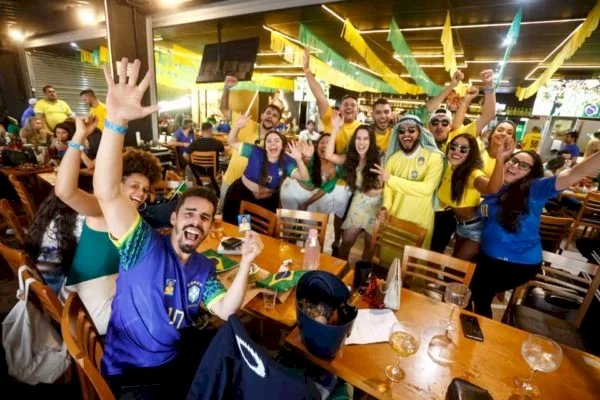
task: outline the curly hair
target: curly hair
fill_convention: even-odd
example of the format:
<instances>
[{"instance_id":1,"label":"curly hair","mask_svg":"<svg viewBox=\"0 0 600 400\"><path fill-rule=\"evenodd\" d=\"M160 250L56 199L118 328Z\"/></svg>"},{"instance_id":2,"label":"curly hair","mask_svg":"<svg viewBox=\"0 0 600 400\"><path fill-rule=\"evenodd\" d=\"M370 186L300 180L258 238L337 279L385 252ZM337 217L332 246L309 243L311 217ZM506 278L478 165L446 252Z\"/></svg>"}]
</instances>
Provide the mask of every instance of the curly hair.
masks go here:
<instances>
[{"instance_id":1,"label":"curly hair","mask_svg":"<svg viewBox=\"0 0 600 400\"><path fill-rule=\"evenodd\" d=\"M532 181L543 176L543 165L540 157L535 151L520 151L512 155L513 157L521 153L526 153L532 157L534 163L529 173L524 177L510 184L504 192L499 197L500 212L499 217L499 221L503 228L508 231L514 233L519 230L519 217L523 214L529 213L529 194Z\"/></svg>"},{"instance_id":2,"label":"curly hair","mask_svg":"<svg viewBox=\"0 0 600 400\"><path fill-rule=\"evenodd\" d=\"M279 136L282 141L282 148L279 157L278 162L279 166L279 170L285 172L284 163L285 151L287 144L286 138L282 135L275 131L269 131L265 136L262 150L263 154L263 162L261 166L261 172L260 176L259 185L264 186L268 183L268 161L266 149L267 137L272 134ZM284 179L279 179L280 185Z\"/></svg>"},{"instance_id":3,"label":"curly hair","mask_svg":"<svg viewBox=\"0 0 600 400\"><path fill-rule=\"evenodd\" d=\"M451 199L455 202L459 204L463 196L466 184L473 170L484 167L481 157L477 141L471 134L460 134L453 138L446 148L446 154L447 158L450 150L450 146L455 142L457 138L464 138L468 140L469 146L469 151L464 162L457 166L452 173L451 180Z\"/></svg>"},{"instance_id":4,"label":"curly hair","mask_svg":"<svg viewBox=\"0 0 600 400\"><path fill-rule=\"evenodd\" d=\"M158 182L162 177L162 167L158 158L149 152L129 147L128 146L123 154L123 169L122 178L124 179L133 174L136 173L146 176L149 180L151 184Z\"/></svg>"},{"instance_id":5,"label":"curly hair","mask_svg":"<svg viewBox=\"0 0 600 400\"><path fill-rule=\"evenodd\" d=\"M74 230L78 213L64 203L53 192L42 202L29 229L25 245L25 251L33 260L37 260L39 256L44 235L53 220L54 222L54 232L50 233L55 235L61 258L61 268L65 275L68 275L70 269L77 245L77 240L74 234Z\"/></svg>"},{"instance_id":6,"label":"curly hair","mask_svg":"<svg viewBox=\"0 0 600 400\"><path fill-rule=\"evenodd\" d=\"M380 154L377 146L374 131L369 125L363 125L357 127L351 138L347 149L346 160L344 164L344 168L346 172L346 178L348 185L352 191L359 189L364 192L373 189L378 189L380 186L377 174L370 171L379 160ZM357 135L360 130L366 130L369 135L369 147L366 154L366 164L362 170L363 180L361 187L357 187L357 175L356 170L360 162L360 156L356 149L356 141Z\"/></svg>"}]
</instances>

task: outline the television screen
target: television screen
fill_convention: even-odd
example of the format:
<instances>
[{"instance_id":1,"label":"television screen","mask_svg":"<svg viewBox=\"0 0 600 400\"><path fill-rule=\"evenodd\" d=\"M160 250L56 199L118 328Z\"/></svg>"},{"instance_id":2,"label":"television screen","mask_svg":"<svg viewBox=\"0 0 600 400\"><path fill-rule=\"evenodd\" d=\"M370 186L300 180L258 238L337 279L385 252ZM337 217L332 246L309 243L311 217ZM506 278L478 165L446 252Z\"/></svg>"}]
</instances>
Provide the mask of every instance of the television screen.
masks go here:
<instances>
[{"instance_id":1,"label":"television screen","mask_svg":"<svg viewBox=\"0 0 600 400\"><path fill-rule=\"evenodd\" d=\"M596 79L590 79L586 80L552 80L538 90L532 113L533 115L548 116L581 117L579 118L595 118L600 119L600 80Z\"/></svg>"},{"instance_id":2,"label":"television screen","mask_svg":"<svg viewBox=\"0 0 600 400\"><path fill-rule=\"evenodd\" d=\"M237 77L239 81L247 81L251 80L258 50L259 42L259 37L248 39L205 45L200 68L199 73L196 79L196 83L203 83L222 82L227 75L232 75Z\"/></svg>"}]
</instances>

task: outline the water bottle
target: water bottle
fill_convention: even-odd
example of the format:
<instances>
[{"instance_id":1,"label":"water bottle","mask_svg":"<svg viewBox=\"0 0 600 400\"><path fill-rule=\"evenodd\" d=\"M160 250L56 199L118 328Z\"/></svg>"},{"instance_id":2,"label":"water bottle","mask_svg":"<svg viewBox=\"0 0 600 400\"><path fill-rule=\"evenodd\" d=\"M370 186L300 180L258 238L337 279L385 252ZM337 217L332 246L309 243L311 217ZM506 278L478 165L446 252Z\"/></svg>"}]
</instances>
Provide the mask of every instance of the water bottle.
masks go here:
<instances>
[{"instance_id":1,"label":"water bottle","mask_svg":"<svg viewBox=\"0 0 600 400\"><path fill-rule=\"evenodd\" d=\"M321 252L317 229L313 228L309 230L309 234L307 239L305 243L305 248L303 264L303 270L315 270L319 268L320 253Z\"/></svg>"}]
</instances>

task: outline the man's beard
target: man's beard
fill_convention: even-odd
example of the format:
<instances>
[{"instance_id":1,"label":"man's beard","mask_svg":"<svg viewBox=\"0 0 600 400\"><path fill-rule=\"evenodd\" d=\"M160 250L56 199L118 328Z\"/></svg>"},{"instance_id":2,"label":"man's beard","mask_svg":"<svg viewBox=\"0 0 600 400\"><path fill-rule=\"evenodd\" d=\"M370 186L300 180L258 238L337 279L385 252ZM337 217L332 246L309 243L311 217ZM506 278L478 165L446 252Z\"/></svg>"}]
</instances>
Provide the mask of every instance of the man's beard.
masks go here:
<instances>
[{"instance_id":1,"label":"man's beard","mask_svg":"<svg viewBox=\"0 0 600 400\"><path fill-rule=\"evenodd\" d=\"M413 141L410 148L408 149L406 148L404 143L401 140L400 143L400 149L406 154L411 154L416 148L419 142L418 141L418 137L417 139Z\"/></svg>"},{"instance_id":2,"label":"man's beard","mask_svg":"<svg viewBox=\"0 0 600 400\"><path fill-rule=\"evenodd\" d=\"M263 121L261 124L262 128L266 130L270 130L274 128L275 124L270 124L270 126L266 125L266 121Z\"/></svg>"}]
</instances>

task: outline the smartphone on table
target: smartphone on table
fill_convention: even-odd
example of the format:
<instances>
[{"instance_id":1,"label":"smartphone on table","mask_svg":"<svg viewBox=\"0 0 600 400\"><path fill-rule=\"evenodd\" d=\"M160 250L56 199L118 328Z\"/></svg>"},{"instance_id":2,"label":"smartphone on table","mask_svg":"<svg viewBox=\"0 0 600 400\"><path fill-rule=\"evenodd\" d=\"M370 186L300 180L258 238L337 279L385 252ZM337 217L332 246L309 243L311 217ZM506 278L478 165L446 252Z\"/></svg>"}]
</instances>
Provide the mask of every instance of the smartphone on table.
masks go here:
<instances>
[{"instance_id":1,"label":"smartphone on table","mask_svg":"<svg viewBox=\"0 0 600 400\"><path fill-rule=\"evenodd\" d=\"M468 338L479 341L483 342L484 338L483 333L479 324L478 318L474 316L466 314L460 314L460 318L463 335Z\"/></svg>"}]
</instances>

